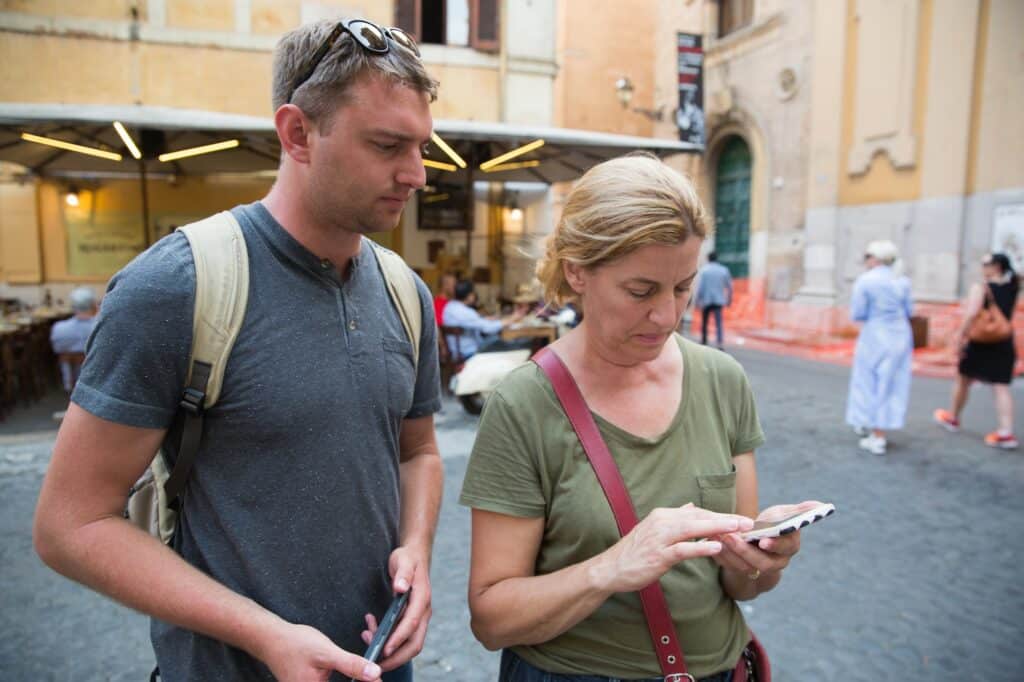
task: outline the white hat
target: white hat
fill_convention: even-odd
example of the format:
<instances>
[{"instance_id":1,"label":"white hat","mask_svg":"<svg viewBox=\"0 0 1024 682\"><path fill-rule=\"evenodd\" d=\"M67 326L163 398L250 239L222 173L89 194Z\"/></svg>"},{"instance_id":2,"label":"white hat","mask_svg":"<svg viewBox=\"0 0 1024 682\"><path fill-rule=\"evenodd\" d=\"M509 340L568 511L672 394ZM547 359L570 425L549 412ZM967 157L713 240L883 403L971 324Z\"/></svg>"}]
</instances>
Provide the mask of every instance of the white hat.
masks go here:
<instances>
[{"instance_id":1,"label":"white hat","mask_svg":"<svg viewBox=\"0 0 1024 682\"><path fill-rule=\"evenodd\" d=\"M892 241L886 240L877 240L869 243L865 250L865 255L873 257L883 262L890 264L899 258L899 252L896 246Z\"/></svg>"},{"instance_id":2,"label":"white hat","mask_svg":"<svg viewBox=\"0 0 1024 682\"><path fill-rule=\"evenodd\" d=\"M96 304L96 297L92 289L88 287L79 287L71 291L69 298L71 307L74 312L88 312L92 310Z\"/></svg>"}]
</instances>

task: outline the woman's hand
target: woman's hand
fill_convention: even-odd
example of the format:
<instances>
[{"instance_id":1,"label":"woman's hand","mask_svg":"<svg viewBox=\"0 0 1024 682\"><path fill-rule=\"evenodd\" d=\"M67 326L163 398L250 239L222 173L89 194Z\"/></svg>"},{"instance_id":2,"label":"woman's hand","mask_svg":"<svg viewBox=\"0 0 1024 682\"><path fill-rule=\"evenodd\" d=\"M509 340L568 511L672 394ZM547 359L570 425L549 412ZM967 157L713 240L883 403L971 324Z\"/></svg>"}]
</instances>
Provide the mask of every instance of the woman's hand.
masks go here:
<instances>
[{"instance_id":1,"label":"woman's hand","mask_svg":"<svg viewBox=\"0 0 1024 682\"><path fill-rule=\"evenodd\" d=\"M678 562L699 557L713 556L724 550L721 541L703 539L734 534L751 529L754 523L748 518L737 515L715 513L689 504L682 507L655 509L628 534L612 547L597 557L593 565L594 578L609 592L624 592L637 591L658 579Z\"/></svg>"},{"instance_id":2,"label":"woman's hand","mask_svg":"<svg viewBox=\"0 0 1024 682\"><path fill-rule=\"evenodd\" d=\"M750 599L765 591L772 589L779 581L782 572L800 549L800 530L779 537L763 538L756 543L749 543L736 532L717 538L722 544L722 551L712 558L724 569L723 583L728 593L735 599ZM777 521L810 510L822 503L815 501L806 501L798 504L778 505L763 510L757 517L757 521Z\"/></svg>"}]
</instances>

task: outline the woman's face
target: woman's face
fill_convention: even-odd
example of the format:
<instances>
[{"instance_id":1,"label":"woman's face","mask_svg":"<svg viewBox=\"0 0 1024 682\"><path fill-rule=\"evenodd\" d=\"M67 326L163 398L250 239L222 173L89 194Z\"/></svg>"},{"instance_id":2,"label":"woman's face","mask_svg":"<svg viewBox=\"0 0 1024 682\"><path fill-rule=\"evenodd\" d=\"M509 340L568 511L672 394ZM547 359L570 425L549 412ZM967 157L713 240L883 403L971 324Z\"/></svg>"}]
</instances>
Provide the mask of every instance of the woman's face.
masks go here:
<instances>
[{"instance_id":1,"label":"woman's face","mask_svg":"<svg viewBox=\"0 0 1024 682\"><path fill-rule=\"evenodd\" d=\"M657 358L665 343L676 329L689 300L696 273L701 239L692 237L682 243L674 245L651 245L643 247L613 262L591 269L565 265L565 274L571 286L579 295L589 339L594 339L605 356L620 364L633 364Z\"/></svg>"},{"instance_id":2,"label":"woman's face","mask_svg":"<svg viewBox=\"0 0 1024 682\"><path fill-rule=\"evenodd\" d=\"M997 279L1002 275L1002 271L999 265L992 261L983 261L982 266L982 272L984 277L988 279Z\"/></svg>"}]
</instances>

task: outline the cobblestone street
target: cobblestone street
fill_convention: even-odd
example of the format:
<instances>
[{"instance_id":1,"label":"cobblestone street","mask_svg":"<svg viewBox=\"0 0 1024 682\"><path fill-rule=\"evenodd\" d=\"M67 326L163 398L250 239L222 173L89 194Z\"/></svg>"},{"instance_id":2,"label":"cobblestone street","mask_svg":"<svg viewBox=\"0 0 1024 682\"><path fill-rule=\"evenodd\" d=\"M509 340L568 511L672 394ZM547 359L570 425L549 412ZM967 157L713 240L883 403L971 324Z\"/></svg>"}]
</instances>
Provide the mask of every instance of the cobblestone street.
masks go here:
<instances>
[{"instance_id":1,"label":"cobblestone street","mask_svg":"<svg viewBox=\"0 0 1024 682\"><path fill-rule=\"evenodd\" d=\"M1024 590L1020 576L1024 547L1020 531L1024 518L1024 451L1006 452L985 448L980 437L995 426L991 391L976 386L959 434L948 434L930 423L931 409L947 405L949 381L915 377L907 428L891 435L889 454L881 458L858 451L854 434L842 423L849 368L737 349L752 381L768 441L758 454L762 506L811 498L834 502L839 513L805 533L803 548L778 588L742 608L772 657L775 678L781 682L832 680L865 681L923 678L1008 682L1021 679L1016 665L1008 665L1024 636ZM31 515L53 443L53 434L0 437L0 557L5 585L0 597L0 678L7 680L145 680L152 666L147 619L66 581L43 567L31 549ZM479 646L470 634L465 596L468 562L469 512L455 503L477 421L449 401L437 421L446 470L446 490L433 568L434 616L426 647L416 664L419 682L494 680L498 656ZM1018 382L1015 392L1018 430L1024 429L1024 392Z\"/></svg>"}]
</instances>

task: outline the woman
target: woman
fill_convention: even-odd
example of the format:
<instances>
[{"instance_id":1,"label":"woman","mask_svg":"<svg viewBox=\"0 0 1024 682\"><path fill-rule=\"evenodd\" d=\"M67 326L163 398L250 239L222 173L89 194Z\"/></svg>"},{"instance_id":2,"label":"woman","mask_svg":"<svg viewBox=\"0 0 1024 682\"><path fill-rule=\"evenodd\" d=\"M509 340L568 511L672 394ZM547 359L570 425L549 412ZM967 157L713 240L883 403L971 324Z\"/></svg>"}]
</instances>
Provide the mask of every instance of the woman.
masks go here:
<instances>
[{"instance_id":1,"label":"woman","mask_svg":"<svg viewBox=\"0 0 1024 682\"><path fill-rule=\"evenodd\" d=\"M989 383L993 387L998 423L997 430L984 436L985 444L995 448L1014 449L1020 444L1013 434L1013 401L1010 389L1016 357L1014 339L1012 335L1006 340L994 343L980 343L967 340L968 331L974 319L982 309L994 303L1008 320L1012 319L1019 289L1019 281L1007 256L1001 253L987 254L982 263L983 283L975 284L968 295L965 318L955 334L954 340L956 347L963 349L953 389L951 410L937 409L933 415L936 422L951 432L959 431L959 417L966 403L970 387L974 381Z\"/></svg>"},{"instance_id":2,"label":"woman","mask_svg":"<svg viewBox=\"0 0 1024 682\"><path fill-rule=\"evenodd\" d=\"M652 156L628 156L594 166L574 187L537 271L549 300L572 303L583 311L582 323L549 347L567 366L591 409L642 521L621 540L610 507L548 380L532 362L512 372L489 398L468 467L460 502L473 508L472 553L469 598L474 635L489 649L503 648L500 679L506 682L662 678L636 590L660 578L690 672L698 679L726 682L750 637L737 603L773 588L800 545L799 533L748 545L738 536L759 513L754 449L764 441L750 387L739 365L726 354L694 344L674 333L688 301L708 220L691 183ZM778 518L812 504L769 508L759 516Z\"/></svg>"},{"instance_id":3,"label":"woman","mask_svg":"<svg viewBox=\"0 0 1024 682\"><path fill-rule=\"evenodd\" d=\"M852 320L864 323L856 345L848 395L846 422L863 435L859 442L859 448L877 455L885 454L887 446L885 430L903 428L909 398L913 343L909 319L912 313L910 282L893 267L898 258L898 251L891 241L874 241L868 245L864 258L866 270L855 280L851 303Z\"/></svg>"}]
</instances>

